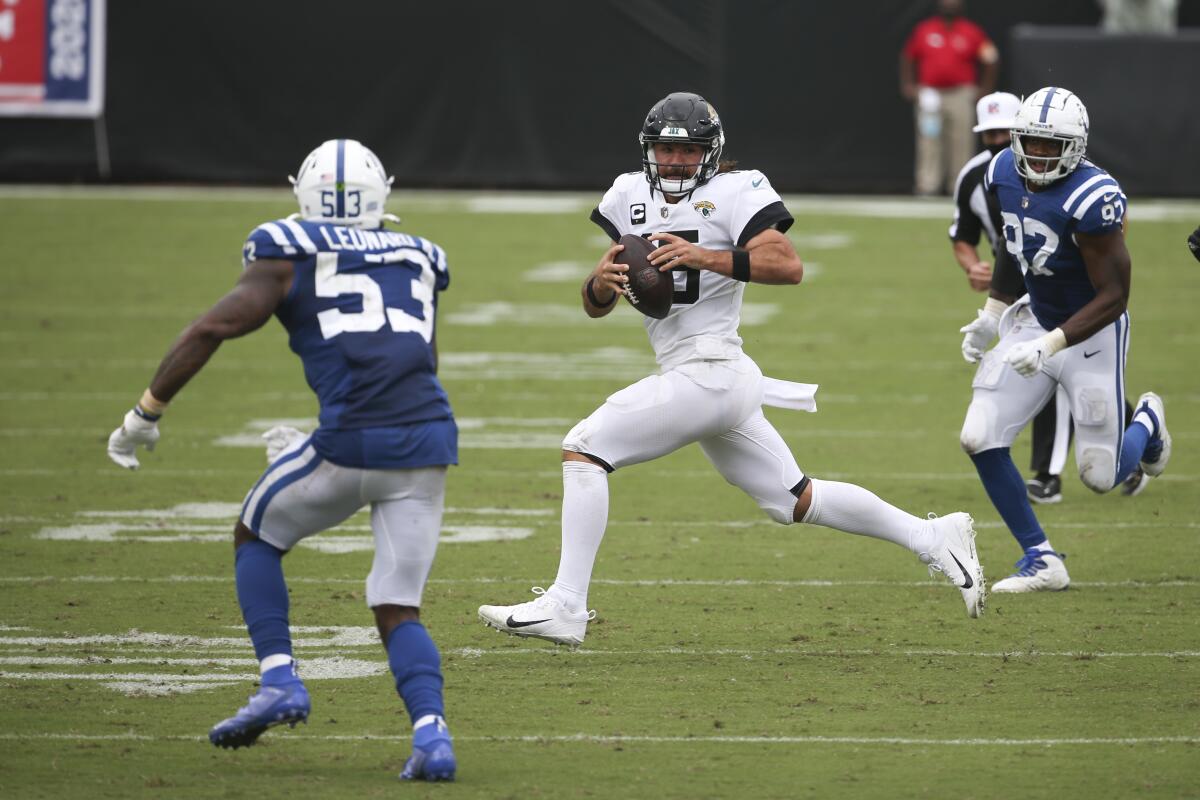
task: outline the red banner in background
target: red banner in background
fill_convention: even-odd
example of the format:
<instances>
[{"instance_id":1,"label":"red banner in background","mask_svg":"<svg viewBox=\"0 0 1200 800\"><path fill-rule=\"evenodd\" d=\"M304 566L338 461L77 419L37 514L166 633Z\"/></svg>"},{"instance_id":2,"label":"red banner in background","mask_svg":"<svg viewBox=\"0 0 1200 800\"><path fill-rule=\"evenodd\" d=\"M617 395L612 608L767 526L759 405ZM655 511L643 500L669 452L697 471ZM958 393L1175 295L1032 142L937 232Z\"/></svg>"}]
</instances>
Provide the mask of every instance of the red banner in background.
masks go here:
<instances>
[{"instance_id":1,"label":"red banner in background","mask_svg":"<svg viewBox=\"0 0 1200 800\"><path fill-rule=\"evenodd\" d=\"M104 32L104 0L0 0L0 116L97 116L101 112L103 100Z\"/></svg>"}]
</instances>

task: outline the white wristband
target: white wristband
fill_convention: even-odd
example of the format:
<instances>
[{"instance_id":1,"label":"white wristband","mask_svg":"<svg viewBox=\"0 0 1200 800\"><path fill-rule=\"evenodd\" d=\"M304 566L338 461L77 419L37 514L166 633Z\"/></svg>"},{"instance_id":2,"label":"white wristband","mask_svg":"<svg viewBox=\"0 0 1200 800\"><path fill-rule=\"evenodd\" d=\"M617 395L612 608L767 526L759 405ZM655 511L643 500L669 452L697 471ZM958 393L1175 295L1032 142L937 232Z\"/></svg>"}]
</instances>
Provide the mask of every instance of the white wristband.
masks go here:
<instances>
[{"instance_id":1,"label":"white wristband","mask_svg":"<svg viewBox=\"0 0 1200 800\"><path fill-rule=\"evenodd\" d=\"M1008 308L1008 304L995 298L989 297L986 302L983 308L983 312L994 319L998 321L1004 312Z\"/></svg>"},{"instance_id":2,"label":"white wristband","mask_svg":"<svg viewBox=\"0 0 1200 800\"><path fill-rule=\"evenodd\" d=\"M1044 357L1048 359L1055 354L1067 347L1067 343L1065 334L1060 327L1055 329L1041 338L1044 348Z\"/></svg>"}]
</instances>

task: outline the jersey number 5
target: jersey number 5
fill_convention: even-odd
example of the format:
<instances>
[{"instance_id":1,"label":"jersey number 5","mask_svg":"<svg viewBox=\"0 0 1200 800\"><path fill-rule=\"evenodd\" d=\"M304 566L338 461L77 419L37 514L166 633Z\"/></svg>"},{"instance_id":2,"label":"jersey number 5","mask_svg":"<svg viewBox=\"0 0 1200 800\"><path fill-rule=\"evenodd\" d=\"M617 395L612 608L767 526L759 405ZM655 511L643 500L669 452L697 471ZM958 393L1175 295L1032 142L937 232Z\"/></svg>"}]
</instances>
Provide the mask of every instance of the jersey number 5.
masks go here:
<instances>
[{"instance_id":1,"label":"jersey number 5","mask_svg":"<svg viewBox=\"0 0 1200 800\"><path fill-rule=\"evenodd\" d=\"M1059 244L1059 237L1050 227L1037 219L1026 217L1023 221L1016 214L1009 212L1001 212L1004 227L1003 234L1007 249L1021 267L1023 274L1030 271L1038 275L1051 275L1052 271L1045 267L1045 263L1057 249ZM1030 261L1025 258L1025 236L1043 238L1043 243Z\"/></svg>"},{"instance_id":2,"label":"jersey number 5","mask_svg":"<svg viewBox=\"0 0 1200 800\"><path fill-rule=\"evenodd\" d=\"M673 295L673 305L688 305L696 303L699 299L700 287L700 270L685 266L672 267L671 273L679 272L685 274L684 289L676 288ZM699 242L699 230L694 230L666 231L689 242L695 244Z\"/></svg>"},{"instance_id":3,"label":"jersey number 5","mask_svg":"<svg viewBox=\"0 0 1200 800\"><path fill-rule=\"evenodd\" d=\"M336 297L349 294L361 295L362 312L345 312L337 308L321 311L317 315L323 337L327 340L344 333L379 331L386 323L397 333L418 332L427 343L432 339L434 323L434 309L433 305L435 276L428 257L420 250L402 250L387 254L380 258L381 262L407 261L421 266L421 277L411 281L411 297L422 304L423 320L402 309L384 306L383 293L379 283L368 275L361 273L341 273L337 271L338 253L321 252L316 256L315 293L318 297Z\"/></svg>"}]
</instances>

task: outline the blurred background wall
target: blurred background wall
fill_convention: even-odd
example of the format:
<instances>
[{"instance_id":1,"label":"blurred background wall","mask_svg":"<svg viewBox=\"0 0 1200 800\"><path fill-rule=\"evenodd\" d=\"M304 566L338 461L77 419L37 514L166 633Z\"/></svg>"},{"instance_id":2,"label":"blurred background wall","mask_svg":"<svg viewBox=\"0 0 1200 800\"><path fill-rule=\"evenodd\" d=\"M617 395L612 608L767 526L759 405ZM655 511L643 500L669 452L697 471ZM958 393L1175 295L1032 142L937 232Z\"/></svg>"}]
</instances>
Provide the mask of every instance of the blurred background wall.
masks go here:
<instances>
[{"instance_id":1,"label":"blurred background wall","mask_svg":"<svg viewBox=\"0 0 1200 800\"><path fill-rule=\"evenodd\" d=\"M778 190L792 192L908 193L912 187L913 112L898 90L898 53L914 24L932 12L932 3L907 0L823 3L776 0L684 0L501 3L469 0L448 3L363 0L264 2L151 3L108 0L106 105L99 119L0 118L0 181L278 183L324 138L356 137L375 150L403 187L594 189L639 166L638 129L651 103L671 90L701 92L719 109L728 134L727 156L767 171ZM1000 49L1000 89L1022 95L1048 84L1068 86L1087 102L1092 122L1091 156L1115 174L1132 194L1191 195L1200 179L1200 1L1181 1L1176 35L1163 37L1104 34L1099 0L973 0L966 14L988 32Z\"/></svg>"}]
</instances>

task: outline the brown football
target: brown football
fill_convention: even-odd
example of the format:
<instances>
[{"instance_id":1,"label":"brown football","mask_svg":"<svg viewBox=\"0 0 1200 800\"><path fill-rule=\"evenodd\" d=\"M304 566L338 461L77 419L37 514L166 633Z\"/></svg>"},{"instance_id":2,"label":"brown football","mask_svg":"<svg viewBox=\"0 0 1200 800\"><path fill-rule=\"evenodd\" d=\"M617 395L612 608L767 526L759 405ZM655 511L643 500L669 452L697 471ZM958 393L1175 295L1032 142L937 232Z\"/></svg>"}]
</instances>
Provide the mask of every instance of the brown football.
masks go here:
<instances>
[{"instance_id":1,"label":"brown football","mask_svg":"<svg viewBox=\"0 0 1200 800\"><path fill-rule=\"evenodd\" d=\"M656 319L664 319L668 314L673 304L674 284L672 273L660 271L648 262L648 255L657 248L652 242L638 235L626 234L618 242L625 247L614 257L614 262L628 265L628 283L626 287L626 298L639 312Z\"/></svg>"}]
</instances>

